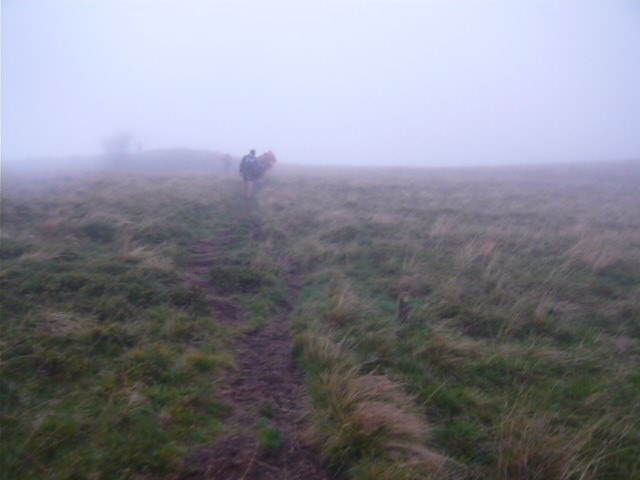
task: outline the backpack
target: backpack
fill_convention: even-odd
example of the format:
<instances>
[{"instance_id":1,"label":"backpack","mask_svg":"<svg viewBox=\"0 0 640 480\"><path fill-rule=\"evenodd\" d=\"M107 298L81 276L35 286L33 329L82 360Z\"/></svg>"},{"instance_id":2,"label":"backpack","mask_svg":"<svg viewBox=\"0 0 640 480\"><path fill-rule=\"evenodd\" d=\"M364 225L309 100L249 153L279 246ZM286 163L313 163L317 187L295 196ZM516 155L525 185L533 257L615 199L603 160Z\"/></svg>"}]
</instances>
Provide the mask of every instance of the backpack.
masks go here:
<instances>
[{"instance_id":1,"label":"backpack","mask_svg":"<svg viewBox=\"0 0 640 480\"><path fill-rule=\"evenodd\" d=\"M247 155L242 158L240 165L240 171L243 173L248 173L254 170L255 159L256 158L249 155Z\"/></svg>"},{"instance_id":2,"label":"backpack","mask_svg":"<svg viewBox=\"0 0 640 480\"><path fill-rule=\"evenodd\" d=\"M261 169L258 160L255 156L247 155L241 160L240 170L242 174L252 177L257 177L261 176Z\"/></svg>"}]
</instances>

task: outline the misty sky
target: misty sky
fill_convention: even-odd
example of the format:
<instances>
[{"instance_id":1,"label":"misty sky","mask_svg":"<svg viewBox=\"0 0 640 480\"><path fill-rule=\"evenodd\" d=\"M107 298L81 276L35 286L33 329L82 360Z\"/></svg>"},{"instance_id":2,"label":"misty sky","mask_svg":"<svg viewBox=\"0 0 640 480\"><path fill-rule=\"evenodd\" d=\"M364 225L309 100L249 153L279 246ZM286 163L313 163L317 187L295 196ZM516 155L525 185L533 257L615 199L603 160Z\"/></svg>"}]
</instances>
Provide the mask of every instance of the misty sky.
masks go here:
<instances>
[{"instance_id":1,"label":"misty sky","mask_svg":"<svg viewBox=\"0 0 640 480\"><path fill-rule=\"evenodd\" d=\"M101 153L101 139L121 130L132 134L147 148L183 147L227 151L240 156L253 147L260 152L272 148L283 163L406 165L472 165L640 158L640 1L441 2L361 1L294 2L194 1L54 1L2 0L2 158Z\"/></svg>"}]
</instances>

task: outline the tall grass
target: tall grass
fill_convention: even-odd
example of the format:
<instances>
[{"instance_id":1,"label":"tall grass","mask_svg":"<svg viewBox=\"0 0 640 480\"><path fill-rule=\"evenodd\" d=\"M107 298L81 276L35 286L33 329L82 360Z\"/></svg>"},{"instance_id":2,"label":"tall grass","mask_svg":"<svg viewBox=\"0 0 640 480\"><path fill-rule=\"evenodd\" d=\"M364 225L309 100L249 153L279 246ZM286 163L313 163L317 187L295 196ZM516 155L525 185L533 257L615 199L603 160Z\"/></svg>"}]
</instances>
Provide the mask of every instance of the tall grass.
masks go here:
<instances>
[{"instance_id":1,"label":"tall grass","mask_svg":"<svg viewBox=\"0 0 640 480\"><path fill-rule=\"evenodd\" d=\"M249 330L261 328L278 308L293 307L294 355L306 367L309 389L308 439L332 466L355 479L465 478L562 479L636 478L640 473L640 374L640 226L637 164L464 170L388 171L339 169L275 171L248 214L244 209L240 185L220 177L71 176L59 179L3 179L0 291L0 469L13 478L78 477L170 477L189 474L183 460L198 446L211 444L223 427L229 409L216 394L225 370L235 367L229 342L240 330L224 326L209 309L203 283L242 306ZM191 244L222 237L226 243L201 279L189 271ZM266 425L257 433L262 443L280 448L278 434ZM296 306L285 292L301 283ZM260 242L253 237L260 218Z\"/></svg>"},{"instance_id":2,"label":"tall grass","mask_svg":"<svg viewBox=\"0 0 640 480\"><path fill-rule=\"evenodd\" d=\"M216 393L226 370L234 368L235 358L228 348L234 330L223 326L208 307L205 291L197 286L208 279L195 277L189 269L190 246L223 230L243 230L239 187L219 177L162 177L93 175L41 180L34 178L3 178L0 296L0 466L3 478L174 478L189 471L184 459L197 447L212 444L221 431L229 410ZM240 235L232 247L236 253L245 249L247 264L253 261L250 235ZM272 305L259 294L251 296L266 308ZM265 288L265 299L275 296L275 288ZM270 275L256 267L257 275ZM244 299L242 292L233 292L240 299Z\"/></svg>"},{"instance_id":3,"label":"tall grass","mask_svg":"<svg viewBox=\"0 0 640 480\"><path fill-rule=\"evenodd\" d=\"M338 465L353 465L353 478L412 478L405 469L414 464L409 453L401 458L392 455L395 434L403 438L400 443L434 451L445 467L429 470L429 475L444 476L461 472L479 478L632 478L639 473L640 392L637 369L640 352L638 286L640 282L640 218L635 213L640 202L638 164L472 170L388 171L342 170L306 176L304 172L281 173L261 200L263 214L287 234L286 242L306 280L305 295L293 325L298 332L297 351L309 371L316 443ZM402 402L371 400L359 381L375 383L374 378L408 395ZM397 416L400 430L414 414L429 420L432 434L395 430L380 425ZM371 405L369 417L351 401ZM382 459L362 466L366 456Z\"/></svg>"}]
</instances>

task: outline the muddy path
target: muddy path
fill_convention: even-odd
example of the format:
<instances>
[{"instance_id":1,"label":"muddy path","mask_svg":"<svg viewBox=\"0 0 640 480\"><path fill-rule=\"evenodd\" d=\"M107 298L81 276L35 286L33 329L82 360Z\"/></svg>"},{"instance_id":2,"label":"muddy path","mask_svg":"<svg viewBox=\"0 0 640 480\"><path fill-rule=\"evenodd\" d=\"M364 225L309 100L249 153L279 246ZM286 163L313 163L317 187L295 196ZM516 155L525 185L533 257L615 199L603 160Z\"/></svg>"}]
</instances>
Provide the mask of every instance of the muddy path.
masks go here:
<instances>
[{"instance_id":1,"label":"muddy path","mask_svg":"<svg viewBox=\"0 0 640 480\"><path fill-rule=\"evenodd\" d=\"M224 377L219 395L230 410L224 433L214 446L193 453L187 461L188 473L184 478L197 479L243 480L260 479L302 479L311 480L337 479L319 459L317 454L304 440L306 401L306 384L303 370L295 362L292 355L292 338L289 328L289 315L297 300L300 289L299 279L290 273L287 277L288 307L283 307L268 320L262 328L243 334L232 346L238 368ZM205 276L212 260L221 255L239 239L232 230L227 230L208 240L202 241L193 246L191 260L191 271L201 278ZM217 291L214 284L201 280L199 286L205 290L211 309L223 324L236 325L245 323L241 305L235 304ZM255 240L260 241L263 234L259 221L253 224L252 233Z\"/></svg>"}]
</instances>

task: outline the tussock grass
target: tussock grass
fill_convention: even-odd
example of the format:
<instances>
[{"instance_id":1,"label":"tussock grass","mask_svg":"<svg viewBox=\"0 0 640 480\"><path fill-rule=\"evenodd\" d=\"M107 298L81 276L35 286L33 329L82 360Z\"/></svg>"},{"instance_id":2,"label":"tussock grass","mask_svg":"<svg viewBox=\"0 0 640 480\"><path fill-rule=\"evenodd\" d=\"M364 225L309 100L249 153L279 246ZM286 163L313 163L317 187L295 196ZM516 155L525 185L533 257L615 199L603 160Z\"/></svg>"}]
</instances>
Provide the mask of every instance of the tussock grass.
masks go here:
<instances>
[{"instance_id":1,"label":"tussock grass","mask_svg":"<svg viewBox=\"0 0 640 480\"><path fill-rule=\"evenodd\" d=\"M401 445L403 441L410 443L421 441L427 434L426 423L407 411L414 405L397 385L384 376L371 374L361 375L353 370L330 371L321 375L317 384L318 392L314 397L319 406L320 421L315 422L315 434L324 446L323 450L328 456L338 458L351 450L362 455L371 455L382 454L390 444ZM327 416L331 421L326 422Z\"/></svg>"},{"instance_id":2,"label":"tussock grass","mask_svg":"<svg viewBox=\"0 0 640 480\"><path fill-rule=\"evenodd\" d=\"M356 293L349 282L336 282L329 285L328 298L328 309L324 316L332 326L347 327L358 322L364 320L373 313L373 306Z\"/></svg>"},{"instance_id":3,"label":"tussock grass","mask_svg":"<svg viewBox=\"0 0 640 480\"><path fill-rule=\"evenodd\" d=\"M588 460L582 457L581 451L589 439L582 431L579 437L568 437L567 433L553 427L549 418L515 412L504 417L498 427L497 445L498 453L498 478L506 479L517 478L551 478L564 479L577 477L582 478L591 478Z\"/></svg>"},{"instance_id":4,"label":"tussock grass","mask_svg":"<svg viewBox=\"0 0 640 480\"><path fill-rule=\"evenodd\" d=\"M178 476L187 450L212 441L221 429L227 407L215 398L221 374L236 364L225 343L239 331L220 326L207 312L206 299L190 285L188 244L221 233L228 241L227 250L203 279L246 307L250 328L261 328L277 308L293 307L294 354L307 370L309 389L309 438L330 463L355 479L471 478L560 479L634 478L640 475L640 374L640 221L637 215L640 168L632 164L471 170L387 171L342 169L275 171L248 215L239 210L240 186L215 177L101 176L52 180L16 179L3 183L0 289L0 421L0 466L14 478ZM288 305L285 276L295 274L305 283L297 305ZM267 422L263 425L263 448L277 450L280 439ZM261 216L260 242L253 238L256 215Z\"/></svg>"},{"instance_id":5,"label":"tussock grass","mask_svg":"<svg viewBox=\"0 0 640 480\"><path fill-rule=\"evenodd\" d=\"M297 353L309 372L315 441L335 464L350 465L352 478L444 478L460 473L475 478L631 478L638 474L638 394L636 373L640 351L639 322L640 222L635 214L640 198L636 187L640 174L637 164L471 170L393 171L344 170L280 173L262 203L263 213L287 235L285 242L307 282L294 322ZM407 403L353 394L362 377L389 380L407 395ZM395 434L403 438L399 443L436 453L446 467L416 474L411 465L421 455L392 455ZM416 413L431 425L431 436L402 430L404 421ZM385 426L397 415L399 431ZM367 456L372 450L383 457L378 462ZM371 416L355 405L370 405Z\"/></svg>"},{"instance_id":6,"label":"tussock grass","mask_svg":"<svg viewBox=\"0 0 640 480\"><path fill-rule=\"evenodd\" d=\"M429 429L426 421L418 412L412 398L406 394L400 386L383 375L361 374L355 369L332 369L322 374L310 385L314 405L308 437L319 449L322 454L332 464L341 468L351 464L356 477L365 478L385 472L383 478L403 478L396 475L443 474L446 470L446 458L423 445L428 437ZM374 458L376 467L372 471L369 464Z\"/></svg>"},{"instance_id":7,"label":"tussock grass","mask_svg":"<svg viewBox=\"0 0 640 480\"><path fill-rule=\"evenodd\" d=\"M3 179L0 297L0 470L6 478L175 478L184 473L183 459L196 447L214 443L229 409L218 399L216 390L226 370L234 368L235 360L226 347L234 332L221 326L208 310L206 300L188 269L189 245L224 229L246 230L236 212L240 189L218 177L182 178L100 175L51 179ZM278 286L270 286L251 295L268 310L277 297ZM240 235L234 245L237 256L248 249L251 235ZM260 270L261 265L250 270L259 278L275 278L277 274ZM243 291L230 292L243 300ZM255 261L249 252L246 264Z\"/></svg>"},{"instance_id":8,"label":"tussock grass","mask_svg":"<svg viewBox=\"0 0 640 480\"><path fill-rule=\"evenodd\" d=\"M302 360L309 375L309 385L312 407L307 438L334 467L342 469L349 468L355 478L374 478L379 474L383 478L426 478L432 475L442 476L448 469L446 457L427 447L429 428L426 419L419 411L414 398L405 392L402 386L384 375L363 372L365 365L357 366L354 353L359 347L345 337L342 341L333 339L329 331L320 328L301 311L294 318L293 326L298 332L295 338L294 351ZM326 290L331 294L327 311L327 327L335 327L335 307L344 307L347 289L342 285ZM336 298L337 291L343 293ZM348 309L351 314L357 311Z\"/></svg>"}]
</instances>

